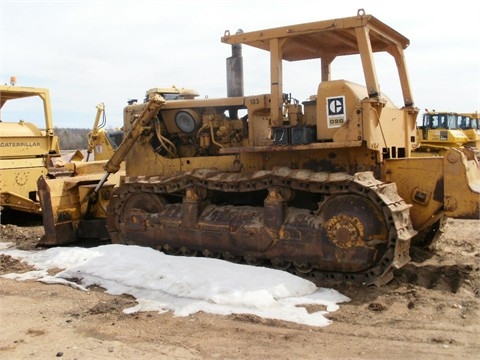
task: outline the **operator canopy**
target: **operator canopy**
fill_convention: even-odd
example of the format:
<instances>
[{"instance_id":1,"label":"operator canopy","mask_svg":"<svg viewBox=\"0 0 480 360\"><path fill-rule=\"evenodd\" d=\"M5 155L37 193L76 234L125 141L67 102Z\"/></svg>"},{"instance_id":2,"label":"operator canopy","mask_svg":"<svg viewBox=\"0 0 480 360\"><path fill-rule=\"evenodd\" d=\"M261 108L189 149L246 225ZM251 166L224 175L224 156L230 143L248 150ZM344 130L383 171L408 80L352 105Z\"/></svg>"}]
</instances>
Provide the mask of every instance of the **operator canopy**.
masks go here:
<instances>
[{"instance_id":1,"label":"operator canopy","mask_svg":"<svg viewBox=\"0 0 480 360\"><path fill-rule=\"evenodd\" d=\"M409 46L409 40L398 32L371 15L366 15L363 11L359 11L357 16L352 17L314 22L237 34L231 36L228 30L220 41L230 44L244 44L268 51L272 51L270 39L278 39L284 43L281 44L282 60L293 61L320 58L326 58L347 55L359 54L359 48L357 40L357 32L363 28L367 29L370 39L372 52L388 51L393 46L400 46L403 50Z\"/></svg>"}]
</instances>

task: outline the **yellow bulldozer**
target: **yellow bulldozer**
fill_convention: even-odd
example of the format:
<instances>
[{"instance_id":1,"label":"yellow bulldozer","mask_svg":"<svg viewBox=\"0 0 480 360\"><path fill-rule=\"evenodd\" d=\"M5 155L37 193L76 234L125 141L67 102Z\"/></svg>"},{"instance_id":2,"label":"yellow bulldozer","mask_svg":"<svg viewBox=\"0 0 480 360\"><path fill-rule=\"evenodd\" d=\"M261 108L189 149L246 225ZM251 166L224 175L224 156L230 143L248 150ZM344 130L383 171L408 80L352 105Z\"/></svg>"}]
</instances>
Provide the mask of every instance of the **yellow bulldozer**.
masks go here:
<instances>
[{"instance_id":1,"label":"yellow bulldozer","mask_svg":"<svg viewBox=\"0 0 480 360\"><path fill-rule=\"evenodd\" d=\"M480 143L480 129L478 113L466 113L444 112L426 109L422 117L422 121L417 128L417 137L419 144L414 155L420 154L419 156L427 154L437 155L442 154L446 151L451 148L470 147L478 150Z\"/></svg>"},{"instance_id":2,"label":"yellow bulldozer","mask_svg":"<svg viewBox=\"0 0 480 360\"><path fill-rule=\"evenodd\" d=\"M106 121L98 122L103 111L97 114L92 132L89 135L89 150L94 152L94 158L86 163L83 153L78 150L67 158L61 151L58 137L54 133L54 129L49 89L43 88L16 86L16 77L12 77L9 85L0 85L0 107L3 116L7 112L7 118L2 116L0 123L0 205L3 210L10 209L27 213L42 214L42 208L38 192L37 181L42 176L53 184L57 183L62 184L70 188L83 184L95 184L99 182L104 172L103 167L121 141L123 131L118 131L107 132L102 129ZM26 121L27 109L42 109L40 113L31 116L32 120Z\"/></svg>"},{"instance_id":3,"label":"yellow bulldozer","mask_svg":"<svg viewBox=\"0 0 480 360\"><path fill-rule=\"evenodd\" d=\"M37 193L37 180L41 175L52 177L64 175L64 169L54 168L54 160L60 157L60 148L58 138L54 133L49 91L43 88L16 86L16 78L12 77L9 85L0 85L0 108L3 114L11 109L10 113L15 114L15 119L2 117L0 123L0 206L4 209L12 209L30 213L39 214L41 209ZM36 115L29 122L25 117L27 103L33 99L34 105L43 109L42 113ZM44 125L43 129L36 124ZM34 104L36 99L39 104Z\"/></svg>"},{"instance_id":4,"label":"yellow bulldozer","mask_svg":"<svg viewBox=\"0 0 480 360\"><path fill-rule=\"evenodd\" d=\"M459 127L467 137L468 141L463 146L471 147L480 152L480 115L477 111L473 113L458 113L458 125Z\"/></svg>"},{"instance_id":5,"label":"yellow bulldozer","mask_svg":"<svg viewBox=\"0 0 480 360\"><path fill-rule=\"evenodd\" d=\"M56 245L78 240L80 226L90 223L107 229L112 243L147 246L172 254L213 257L254 265L265 264L312 278L380 285L391 279L393 270L408 263L411 243L427 244L436 238L446 217L478 219L480 212L480 166L472 151L466 148L452 148L438 157L415 157L411 155L417 144L416 119L418 115L410 85L404 51L409 45L409 39L360 8L355 16L248 32L224 33L220 41L231 46L232 56L227 58L227 97L197 99L190 97L172 100L160 92L151 93L145 102L126 106L124 110L124 140L105 166L106 173L98 184L72 196L80 207L68 206L64 192L62 207L43 176L39 180L43 207L48 216L45 220L45 244ZM242 48L244 44L270 53L270 93L244 96ZM283 63L319 59L318 82L313 94L301 103L284 87ZM376 52L393 56L404 101L399 108L380 91L374 59ZM351 55L360 60L365 80L363 85L332 77L331 67L335 58ZM125 173L118 186L105 189L104 184L125 159Z\"/></svg>"},{"instance_id":6,"label":"yellow bulldozer","mask_svg":"<svg viewBox=\"0 0 480 360\"><path fill-rule=\"evenodd\" d=\"M430 111L426 110L422 117L422 122L417 129L417 137L420 142L419 151L429 151L437 153L452 147L456 148L461 147L468 142L468 138L459 127L457 121L458 117L457 113L451 112L444 112Z\"/></svg>"}]
</instances>

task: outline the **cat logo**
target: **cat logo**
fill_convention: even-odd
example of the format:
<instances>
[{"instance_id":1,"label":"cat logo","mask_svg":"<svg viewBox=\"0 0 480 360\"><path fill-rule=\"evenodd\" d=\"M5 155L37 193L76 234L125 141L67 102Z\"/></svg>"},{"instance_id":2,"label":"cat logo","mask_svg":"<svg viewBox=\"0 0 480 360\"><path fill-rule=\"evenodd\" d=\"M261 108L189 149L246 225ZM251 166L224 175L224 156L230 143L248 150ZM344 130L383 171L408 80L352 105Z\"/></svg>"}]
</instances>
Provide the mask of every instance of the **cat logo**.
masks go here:
<instances>
[{"instance_id":1,"label":"cat logo","mask_svg":"<svg viewBox=\"0 0 480 360\"><path fill-rule=\"evenodd\" d=\"M327 128L337 128L343 125L346 119L345 98L344 96L336 96L334 97L328 97L326 102L327 120Z\"/></svg>"}]
</instances>

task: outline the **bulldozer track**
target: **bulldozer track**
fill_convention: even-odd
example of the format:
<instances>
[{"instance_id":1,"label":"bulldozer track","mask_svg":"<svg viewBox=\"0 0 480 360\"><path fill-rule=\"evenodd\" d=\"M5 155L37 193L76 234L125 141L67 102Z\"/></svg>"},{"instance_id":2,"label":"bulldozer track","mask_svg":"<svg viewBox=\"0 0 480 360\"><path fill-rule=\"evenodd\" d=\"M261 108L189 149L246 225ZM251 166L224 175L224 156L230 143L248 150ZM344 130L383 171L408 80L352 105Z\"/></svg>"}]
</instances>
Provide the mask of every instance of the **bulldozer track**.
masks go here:
<instances>
[{"instance_id":1,"label":"bulldozer track","mask_svg":"<svg viewBox=\"0 0 480 360\"><path fill-rule=\"evenodd\" d=\"M384 183L375 179L371 172L363 172L355 174L315 172L307 170L295 170L282 167L267 171L257 171L250 174L220 172L214 169L199 169L170 176L126 177L123 183L115 192L107 210L107 226L113 243L135 245L147 245L170 254L195 255L222 257L226 260L256 265L268 263L275 268L286 270L317 282L326 281L382 285L391 279L393 269L405 265L409 260L410 239L417 233L412 228L409 212L410 206L398 195L395 184ZM306 215L302 213L291 221L308 218L313 234L312 241L326 233L329 241L335 243L335 256L340 256L345 251L362 248L377 249L372 263L359 271L326 270L312 260L304 262L288 255L276 256L272 249L282 243L287 220L276 230L270 226L268 215L260 210L255 226L266 228L268 233L272 234L273 241L260 250L247 245L243 251L203 247L201 239L189 246L175 240L177 223L172 223L171 219L182 217L175 215L184 204L198 204L206 199L206 191L214 191L222 193L244 193L264 190L269 194L265 201L267 205L273 196L274 204L283 204L291 191L301 191L313 195L320 194L328 206L322 206ZM335 205L335 201L350 199L354 202L370 204L386 228L385 239L366 238L358 241L359 236L373 219L345 215L341 211L326 220L311 220L322 219ZM172 228L171 239L158 238L156 229ZM173 195L177 196L184 200L176 204L168 204L164 197ZM136 241L150 230L152 242ZM223 213L239 208L231 205L218 210ZM161 199L154 204L147 204L149 198ZM193 232L202 226L194 220ZM287 214L295 213L295 208L287 207ZM139 237L131 235L138 231L143 232ZM205 218L215 216L213 210ZM281 199L276 203L275 196ZM137 201L130 201L137 196ZM238 217L245 216L239 212Z\"/></svg>"}]
</instances>

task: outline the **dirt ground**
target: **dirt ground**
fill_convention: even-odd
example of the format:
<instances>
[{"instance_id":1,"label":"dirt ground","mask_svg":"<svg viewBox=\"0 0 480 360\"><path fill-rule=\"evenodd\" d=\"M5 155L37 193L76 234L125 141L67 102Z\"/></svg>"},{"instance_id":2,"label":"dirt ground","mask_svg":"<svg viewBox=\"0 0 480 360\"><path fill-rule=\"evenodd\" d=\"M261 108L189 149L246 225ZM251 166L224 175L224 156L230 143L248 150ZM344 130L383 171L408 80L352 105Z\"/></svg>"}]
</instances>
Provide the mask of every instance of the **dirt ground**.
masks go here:
<instances>
[{"instance_id":1,"label":"dirt ground","mask_svg":"<svg viewBox=\"0 0 480 360\"><path fill-rule=\"evenodd\" d=\"M186 317L175 317L170 313L141 313L126 315L121 310L136 303L130 296L113 296L106 294L99 288L91 288L88 293L61 285L49 285L33 281L18 282L0 277L0 358L5 359L185 359L460 359L480 359L480 220L448 220L445 232L431 250L412 248L412 262L397 272L392 282L380 288L345 285L332 286L352 299L349 303L341 304L339 310L328 316L334 322L324 329L242 315L220 316L201 313ZM1 241L15 243L20 249L33 249L36 242L43 233L40 223L12 225L4 222L1 226ZM28 271L26 265L3 254L0 258L0 274Z\"/></svg>"}]
</instances>

